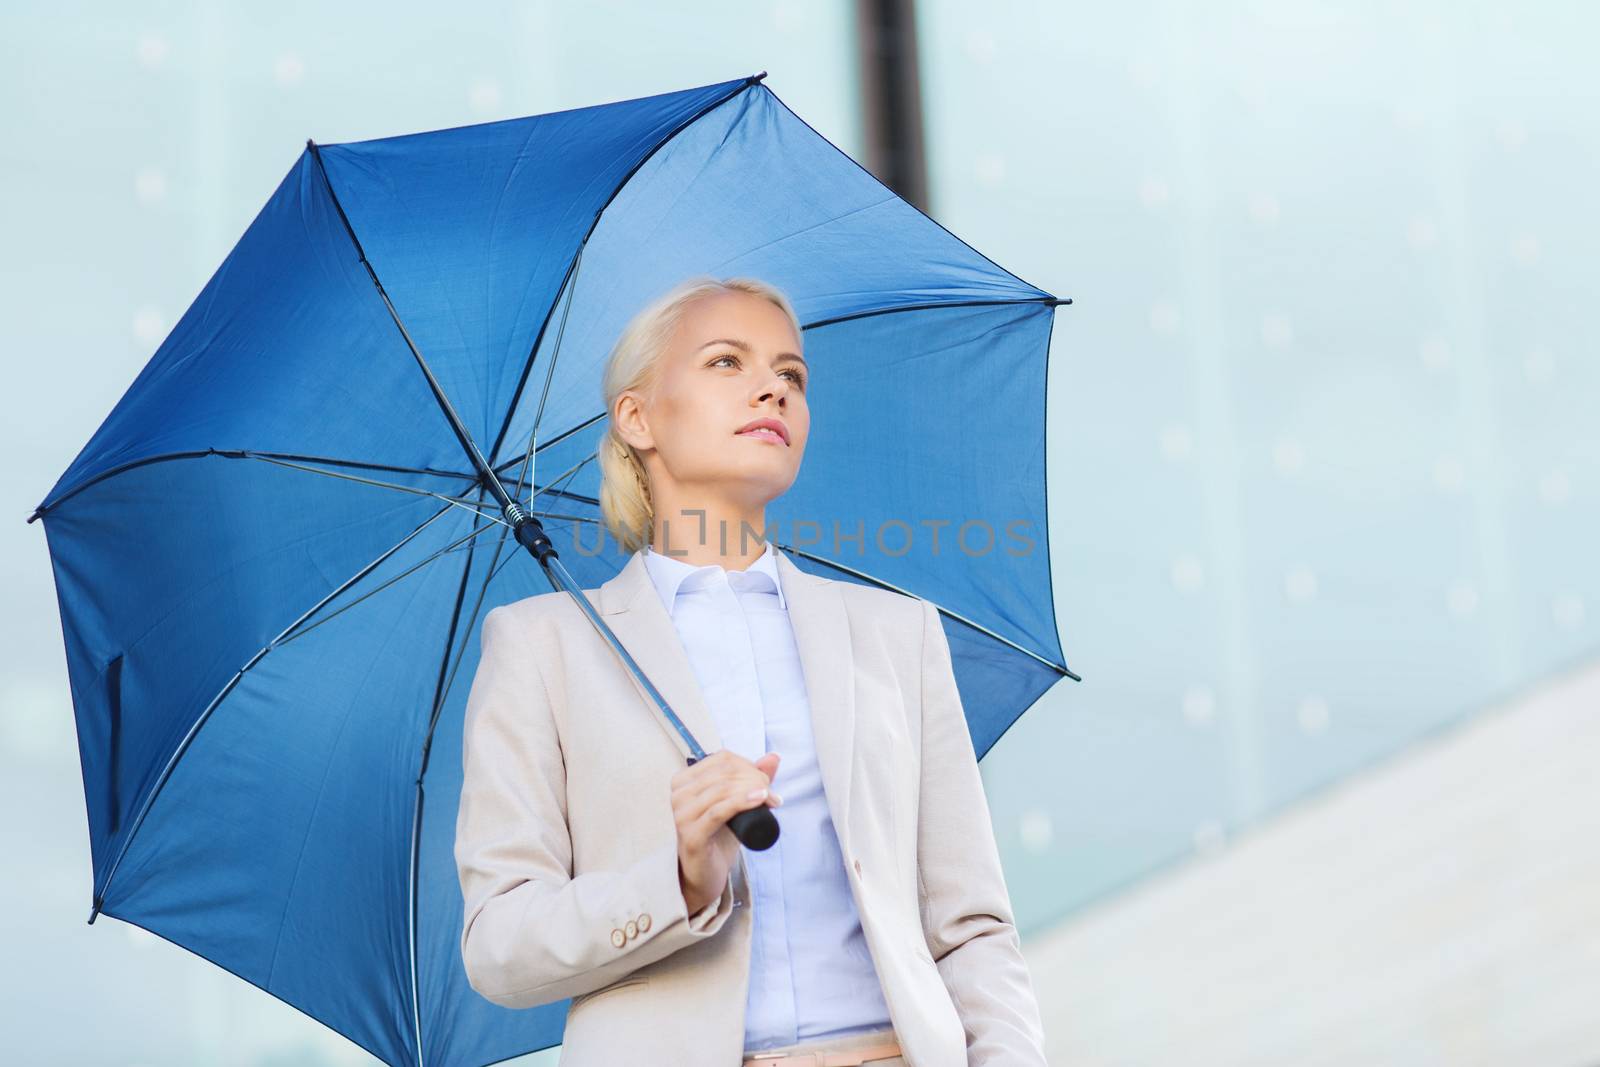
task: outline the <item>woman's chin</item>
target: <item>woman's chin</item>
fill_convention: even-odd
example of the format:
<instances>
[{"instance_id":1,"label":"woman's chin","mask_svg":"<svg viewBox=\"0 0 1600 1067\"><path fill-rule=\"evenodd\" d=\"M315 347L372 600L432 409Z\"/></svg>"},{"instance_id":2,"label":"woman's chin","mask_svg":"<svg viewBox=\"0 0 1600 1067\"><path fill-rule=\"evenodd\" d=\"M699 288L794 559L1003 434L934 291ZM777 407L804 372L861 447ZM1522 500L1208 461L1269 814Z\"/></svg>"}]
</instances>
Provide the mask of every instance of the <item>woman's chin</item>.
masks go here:
<instances>
[{"instance_id":1,"label":"woman's chin","mask_svg":"<svg viewBox=\"0 0 1600 1067\"><path fill-rule=\"evenodd\" d=\"M796 479L798 472L787 463L780 464L769 462L737 464L725 469L710 481L741 485L752 498L770 500L787 491Z\"/></svg>"}]
</instances>

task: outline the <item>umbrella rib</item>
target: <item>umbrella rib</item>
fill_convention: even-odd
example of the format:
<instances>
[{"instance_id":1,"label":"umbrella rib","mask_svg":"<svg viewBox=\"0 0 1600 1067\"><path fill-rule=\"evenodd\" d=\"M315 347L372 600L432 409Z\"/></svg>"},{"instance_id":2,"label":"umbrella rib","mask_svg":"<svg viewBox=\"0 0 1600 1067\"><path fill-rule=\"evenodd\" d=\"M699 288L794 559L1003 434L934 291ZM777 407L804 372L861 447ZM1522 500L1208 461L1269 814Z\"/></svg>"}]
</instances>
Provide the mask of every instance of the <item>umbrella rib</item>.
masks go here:
<instances>
[{"instance_id":1,"label":"umbrella rib","mask_svg":"<svg viewBox=\"0 0 1600 1067\"><path fill-rule=\"evenodd\" d=\"M436 492L400 484L324 470L304 465L253 454L248 458L259 458L278 465L317 474L434 498L504 525L504 520L460 498L446 496Z\"/></svg>"},{"instance_id":2,"label":"umbrella rib","mask_svg":"<svg viewBox=\"0 0 1600 1067\"><path fill-rule=\"evenodd\" d=\"M601 412L538 446L539 451L543 451L561 442L606 417L606 412ZM511 467L520 461L516 456L505 461L495 469L497 474L503 474L509 471Z\"/></svg>"},{"instance_id":3,"label":"umbrella rib","mask_svg":"<svg viewBox=\"0 0 1600 1067\"><path fill-rule=\"evenodd\" d=\"M1080 677L1062 664L1056 664L1033 651L1001 635L966 616L931 601L939 612L991 637L1022 653L1026 654L1045 666L1076 681L1081 681ZM879 587L891 590L909 596L917 596L908 590L866 573L792 546L776 543L779 548L856 576Z\"/></svg>"},{"instance_id":4,"label":"umbrella rib","mask_svg":"<svg viewBox=\"0 0 1600 1067\"><path fill-rule=\"evenodd\" d=\"M658 152L684 130L715 109L745 92L749 87L759 84L766 75L766 71L744 78L738 88L709 103L696 113L686 118L664 136L623 175L601 206L596 211L564 276L563 286L574 273L583 250L610 204L641 168ZM490 450L490 456L496 454L504 442L541 343L555 309L553 304L544 320L534 341L493 446Z\"/></svg>"},{"instance_id":5,"label":"umbrella rib","mask_svg":"<svg viewBox=\"0 0 1600 1067\"><path fill-rule=\"evenodd\" d=\"M548 488L541 490L539 494L548 493L566 500L587 504L593 506L598 506L599 502L596 498L582 494L564 490L556 490Z\"/></svg>"},{"instance_id":6,"label":"umbrella rib","mask_svg":"<svg viewBox=\"0 0 1600 1067\"><path fill-rule=\"evenodd\" d=\"M424 1063L420 1010L420 987L417 968L417 886L420 864L420 829L425 799L425 776L431 756L431 747L440 715L453 687L488 591L501 571L520 556L514 552L501 561L497 559L506 542L507 525L496 543L488 577L479 588L467 625L466 640L462 640L436 694L424 742L417 780L408 879L409 908L407 932L415 1043L419 1067ZM462 590L458 591L456 620L460 619L459 608L461 594L471 573L470 558L462 573ZM564 477L570 478L589 460L585 459L569 469ZM449 661L449 645L456 641L453 629L445 651ZM519 478L518 495L523 484Z\"/></svg>"},{"instance_id":7,"label":"umbrella rib","mask_svg":"<svg viewBox=\"0 0 1600 1067\"><path fill-rule=\"evenodd\" d=\"M434 498L510 529L510 524L496 514L461 497L452 497L432 491L390 482L353 476L288 462L257 453L247 453L244 458L257 458L283 466L312 473L349 480L361 483ZM549 485L535 490L533 498L547 493L590 504L599 504L596 499ZM558 476L558 480L568 478L584 465L596 458L593 453ZM518 496L523 487L519 479ZM458 477L470 477L458 473Z\"/></svg>"},{"instance_id":8,"label":"umbrella rib","mask_svg":"<svg viewBox=\"0 0 1600 1067\"><path fill-rule=\"evenodd\" d=\"M590 453L556 478L554 482L534 494L534 498L546 492L565 499L598 505L598 501L581 495L572 493L565 488L565 483L569 482L585 465L597 459L597 453ZM539 512L534 512L544 517L568 518L578 521L588 521L586 517L571 516L550 512ZM530 509L532 506L532 498L530 498Z\"/></svg>"},{"instance_id":9,"label":"umbrella rib","mask_svg":"<svg viewBox=\"0 0 1600 1067\"><path fill-rule=\"evenodd\" d=\"M457 651L455 661L442 680L442 687L437 690L426 737L417 784L420 788L424 779L431 751L431 745L438 718L451 690L469 641L464 640ZM514 553L502 561L491 560L489 576L480 587L468 626L469 639L489 588L502 570L510 563L519 557ZM496 558L505 544L506 536L503 531L495 547ZM470 571L470 565L463 575L463 582Z\"/></svg>"},{"instance_id":10,"label":"umbrella rib","mask_svg":"<svg viewBox=\"0 0 1600 1067\"><path fill-rule=\"evenodd\" d=\"M1030 657L1059 674L1081 682L1081 677L1062 664L1055 663L1029 649L960 613L956 612L930 600L941 614L956 620ZM856 576L871 584L909 596L917 596L908 590L879 578L837 562L780 542L774 542L777 547ZM547 513L546 517L569 519L575 522L598 524L599 520L591 517L571 515L556 515Z\"/></svg>"},{"instance_id":11,"label":"umbrella rib","mask_svg":"<svg viewBox=\"0 0 1600 1067\"><path fill-rule=\"evenodd\" d=\"M243 458L256 458L282 466L317 474L434 498L509 528L509 524L493 512L460 497L452 497L432 491L390 482L334 472L286 461L262 453L245 453ZM588 503L598 503L594 499L557 489L552 485L535 491L534 498L547 492ZM595 457L591 455L557 478L565 478ZM471 477L464 474L457 474L458 477ZM520 496L521 485L519 481L518 491Z\"/></svg>"},{"instance_id":12,"label":"umbrella rib","mask_svg":"<svg viewBox=\"0 0 1600 1067\"><path fill-rule=\"evenodd\" d=\"M418 1067L424 1067L425 1056L420 1009L421 992L418 971L417 931L418 887L420 868L420 831L425 805L425 780L435 728L455 670L446 675L441 662L440 677L436 682L436 692L423 744L415 786L415 798L408 870L407 947L413 1022L413 1037ZM461 617L460 606L472 572L475 541L461 572L443 660L448 663L450 648L455 642ZM470 640L474 622L468 622L467 640L463 640L457 658L457 666ZM480 590L473 612L474 621L488 587L487 581ZM496 558L505 542L504 529L494 548ZM490 580L498 573L491 559Z\"/></svg>"},{"instance_id":13,"label":"umbrella rib","mask_svg":"<svg viewBox=\"0 0 1600 1067\"><path fill-rule=\"evenodd\" d=\"M502 511L520 526L522 521L519 505L509 494L475 441L405 325L376 272L341 202L323 162L320 147L308 138L307 145L315 163L330 201L340 217L344 229L378 295L421 372L438 407L477 472L477 481L493 493Z\"/></svg>"},{"instance_id":14,"label":"umbrella rib","mask_svg":"<svg viewBox=\"0 0 1600 1067\"><path fill-rule=\"evenodd\" d=\"M807 324L803 329L808 330L880 315L912 311L968 307L1039 303L1053 307L1073 302L1068 298L1052 297L1033 297L1022 299L979 299L959 301L928 302L870 309L832 317Z\"/></svg>"},{"instance_id":15,"label":"umbrella rib","mask_svg":"<svg viewBox=\"0 0 1600 1067\"><path fill-rule=\"evenodd\" d=\"M331 179L322 160L320 147L309 139L307 145L330 200L338 213L346 233L386 309L426 379L437 404L467 455L480 461L477 465L480 470L485 466L475 444L465 432L465 428L409 333L376 273L332 184Z\"/></svg>"},{"instance_id":16,"label":"umbrella rib","mask_svg":"<svg viewBox=\"0 0 1600 1067\"><path fill-rule=\"evenodd\" d=\"M587 516L547 511L541 511L536 514L543 520L553 520L579 522L597 522L592 516Z\"/></svg>"},{"instance_id":17,"label":"umbrella rib","mask_svg":"<svg viewBox=\"0 0 1600 1067\"><path fill-rule=\"evenodd\" d=\"M384 470L400 473L411 473L462 479L470 482L475 480L475 474L459 471L415 467L287 453L265 452L254 450L217 450L212 451L227 458L254 458L291 460L376 470Z\"/></svg>"},{"instance_id":18,"label":"umbrella rib","mask_svg":"<svg viewBox=\"0 0 1600 1067\"><path fill-rule=\"evenodd\" d=\"M27 521L33 522L77 494L107 479L148 464L198 458L214 455L226 459L254 458L259 459L270 458L349 467L465 479L471 481L475 476L457 471L410 467L369 462L285 453L269 453L250 450L209 448L204 450L193 450L161 454L130 461L107 470L74 487L56 499L39 505Z\"/></svg>"},{"instance_id":19,"label":"umbrella rib","mask_svg":"<svg viewBox=\"0 0 1600 1067\"><path fill-rule=\"evenodd\" d=\"M558 358L570 307L575 290L578 267L581 262L584 246L580 245L567 288L567 298L564 304L561 323L558 329L555 346L546 370L545 379L530 435L527 452L524 457L522 470L519 474L514 495L519 497L528 479L530 465L536 453L538 434Z\"/></svg>"},{"instance_id":20,"label":"umbrella rib","mask_svg":"<svg viewBox=\"0 0 1600 1067\"><path fill-rule=\"evenodd\" d=\"M249 670L288 634L322 607L375 569L450 510L445 506L425 520L398 542L368 563L338 587L327 594L251 657L229 680L209 703L186 733L168 760L150 791L146 796L107 873L104 883L95 896L89 922L93 922L102 909L105 898L115 874L150 810L178 763L187 752L193 740L215 710Z\"/></svg>"},{"instance_id":21,"label":"umbrella rib","mask_svg":"<svg viewBox=\"0 0 1600 1067\"><path fill-rule=\"evenodd\" d=\"M461 538L442 548L375 588L366 592L333 612L309 624L292 634L287 631L269 645L267 649L299 638L369 598L386 589L435 560L450 552L458 549L466 542L497 525L510 527L501 520L495 519L471 531ZM306 621L304 616L296 624ZM326 603L326 599L318 607Z\"/></svg>"},{"instance_id":22,"label":"umbrella rib","mask_svg":"<svg viewBox=\"0 0 1600 1067\"><path fill-rule=\"evenodd\" d=\"M463 641L457 653L456 660L444 682L443 688L437 695L427 734L418 785L426 769L435 724L453 684L468 642ZM495 559L490 562L491 572L479 589L470 625L474 625L488 590L504 567L519 556L513 554L497 565ZM586 517L549 512L535 512L543 518L554 518L579 522L588 521ZM564 476L569 478L594 456L592 455L568 470ZM495 549L496 558L505 543L506 533L502 532ZM554 485L538 492L556 491Z\"/></svg>"},{"instance_id":23,"label":"umbrella rib","mask_svg":"<svg viewBox=\"0 0 1600 1067\"><path fill-rule=\"evenodd\" d=\"M555 437L548 440L538 447L542 451L551 447L582 430L586 429L607 416L606 412L602 411L568 430L562 432ZM505 465L507 468L517 460L513 459L507 461Z\"/></svg>"},{"instance_id":24,"label":"umbrella rib","mask_svg":"<svg viewBox=\"0 0 1600 1067\"><path fill-rule=\"evenodd\" d=\"M808 122L785 103L777 94L773 93L773 98L794 118L800 122L819 139L832 147L843 157L874 181L882 185L882 180L861 163L819 132ZM1039 292L1043 290L1031 285L1014 273L1007 270L953 233L946 227L916 205L907 201L908 205L950 237L1006 275Z\"/></svg>"},{"instance_id":25,"label":"umbrella rib","mask_svg":"<svg viewBox=\"0 0 1600 1067\"><path fill-rule=\"evenodd\" d=\"M408 887L409 903L407 924L409 966L412 1001L414 1033L414 1044L418 1067L424 1067L424 1053L421 1030L419 985L417 971L417 894L416 889L420 847L420 827L423 813L424 795L420 778L416 786L410 849L411 855L408 876Z\"/></svg>"},{"instance_id":26,"label":"umbrella rib","mask_svg":"<svg viewBox=\"0 0 1600 1067\"><path fill-rule=\"evenodd\" d=\"M437 692L429 724L418 781L419 787L426 772L435 726L451 689L469 641L463 639L457 651L455 659ZM488 589L503 568L518 557L514 553L503 561L498 561L498 556L506 541L506 535L503 531L495 547L495 558L490 560L490 574L479 589L468 625L469 638L485 599Z\"/></svg>"},{"instance_id":27,"label":"umbrella rib","mask_svg":"<svg viewBox=\"0 0 1600 1067\"><path fill-rule=\"evenodd\" d=\"M563 481L568 481L583 467L597 458L597 453L590 453L567 470L557 475L551 484L536 490L529 502L546 493L597 505L597 500L558 487Z\"/></svg>"},{"instance_id":28,"label":"umbrella rib","mask_svg":"<svg viewBox=\"0 0 1600 1067\"><path fill-rule=\"evenodd\" d=\"M1057 664L1029 649L962 614L931 601L939 612L989 636L1016 650L1029 656L1048 668L1080 682L1082 678L1062 664ZM774 542L778 547L839 570L845 571L877 586L909 596L917 596L908 590L879 578L837 562L780 542ZM565 519L575 522L597 524L601 521L592 517L551 513L541 513L544 517Z\"/></svg>"}]
</instances>

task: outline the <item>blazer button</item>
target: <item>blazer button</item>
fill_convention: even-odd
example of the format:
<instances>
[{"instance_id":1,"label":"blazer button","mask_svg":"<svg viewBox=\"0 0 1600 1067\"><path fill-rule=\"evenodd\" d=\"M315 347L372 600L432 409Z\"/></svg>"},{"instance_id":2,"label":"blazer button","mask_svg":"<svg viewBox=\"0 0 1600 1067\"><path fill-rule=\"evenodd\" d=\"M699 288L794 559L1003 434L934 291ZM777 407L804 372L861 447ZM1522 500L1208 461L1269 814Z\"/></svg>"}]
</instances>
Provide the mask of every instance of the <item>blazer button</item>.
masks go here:
<instances>
[{"instance_id":1,"label":"blazer button","mask_svg":"<svg viewBox=\"0 0 1600 1067\"><path fill-rule=\"evenodd\" d=\"M626 936L623 930L619 928L615 928L611 933L611 942L615 947L619 948L623 947L626 942Z\"/></svg>"},{"instance_id":2,"label":"blazer button","mask_svg":"<svg viewBox=\"0 0 1600 1067\"><path fill-rule=\"evenodd\" d=\"M853 861L854 868L859 878L861 874L861 865L858 859Z\"/></svg>"},{"instance_id":3,"label":"blazer button","mask_svg":"<svg viewBox=\"0 0 1600 1067\"><path fill-rule=\"evenodd\" d=\"M637 923L633 920L628 920L624 927L627 939L632 939L636 937L638 933Z\"/></svg>"},{"instance_id":4,"label":"blazer button","mask_svg":"<svg viewBox=\"0 0 1600 1067\"><path fill-rule=\"evenodd\" d=\"M647 932L650 928L651 924L651 916L647 913L642 913L637 920L637 930L641 933Z\"/></svg>"}]
</instances>

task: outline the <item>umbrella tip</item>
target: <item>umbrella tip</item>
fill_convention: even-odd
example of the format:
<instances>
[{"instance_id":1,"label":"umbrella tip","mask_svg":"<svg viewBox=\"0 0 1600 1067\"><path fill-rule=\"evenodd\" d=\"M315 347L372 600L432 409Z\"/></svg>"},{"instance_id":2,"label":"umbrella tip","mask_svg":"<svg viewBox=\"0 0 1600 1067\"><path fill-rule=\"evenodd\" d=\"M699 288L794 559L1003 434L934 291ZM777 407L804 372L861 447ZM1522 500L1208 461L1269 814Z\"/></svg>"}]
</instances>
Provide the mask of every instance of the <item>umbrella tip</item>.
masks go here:
<instances>
[{"instance_id":1,"label":"umbrella tip","mask_svg":"<svg viewBox=\"0 0 1600 1067\"><path fill-rule=\"evenodd\" d=\"M1069 305L1073 302L1071 298L1066 298L1052 297L1048 302L1049 306L1055 307L1056 306Z\"/></svg>"},{"instance_id":2,"label":"umbrella tip","mask_svg":"<svg viewBox=\"0 0 1600 1067\"><path fill-rule=\"evenodd\" d=\"M43 506L41 505L34 510L33 513L28 516L26 523L30 524L43 516L44 512Z\"/></svg>"},{"instance_id":3,"label":"umbrella tip","mask_svg":"<svg viewBox=\"0 0 1600 1067\"><path fill-rule=\"evenodd\" d=\"M752 76L746 79L748 84L754 84L763 80L767 75L767 71L764 70L758 74Z\"/></svg>"}]
</instances>

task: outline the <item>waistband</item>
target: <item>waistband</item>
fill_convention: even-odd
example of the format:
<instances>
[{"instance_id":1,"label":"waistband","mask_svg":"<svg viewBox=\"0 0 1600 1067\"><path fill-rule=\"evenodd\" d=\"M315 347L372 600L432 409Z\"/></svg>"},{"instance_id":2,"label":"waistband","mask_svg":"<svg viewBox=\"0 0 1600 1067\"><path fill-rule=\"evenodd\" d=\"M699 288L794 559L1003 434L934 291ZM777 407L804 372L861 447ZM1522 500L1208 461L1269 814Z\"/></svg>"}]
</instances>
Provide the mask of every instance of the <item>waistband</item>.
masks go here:
<instances>
[{"instance_id":1,"label":"waistband","mask_svg":"<svg viewBox=\"0 0 1600 1067\"><path fill-rule=\"evenodd\" d=\"M743 1053L743 1067L850 1067L903 1055L893 1027L834 1038L818 1038L779 1048Z\"/></svg>"}]
</instances>

